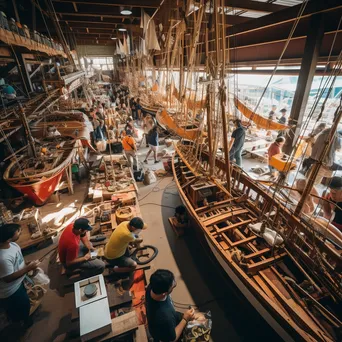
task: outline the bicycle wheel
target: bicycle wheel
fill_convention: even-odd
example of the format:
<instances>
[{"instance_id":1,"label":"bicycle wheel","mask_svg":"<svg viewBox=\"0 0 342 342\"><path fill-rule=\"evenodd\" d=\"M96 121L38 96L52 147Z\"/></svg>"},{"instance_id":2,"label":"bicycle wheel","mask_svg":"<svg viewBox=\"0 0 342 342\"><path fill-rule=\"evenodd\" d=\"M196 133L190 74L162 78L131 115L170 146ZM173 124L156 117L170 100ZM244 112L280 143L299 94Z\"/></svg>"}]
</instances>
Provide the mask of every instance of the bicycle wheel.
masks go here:
<instances>
[{"instance_id":1,"label":"bicycle wheel","mask_svg":"<svg viewBox=\"0 0 342 342\"><path fill-rule=\"evenodd\" d=\"M145 245L145 246L135 249L135 251L129 256L134 260L135 260L138 265L145 265L152 261L157 256L158 252L158 251L157 247L150 245Z\"/></svg>"}]
</instances>

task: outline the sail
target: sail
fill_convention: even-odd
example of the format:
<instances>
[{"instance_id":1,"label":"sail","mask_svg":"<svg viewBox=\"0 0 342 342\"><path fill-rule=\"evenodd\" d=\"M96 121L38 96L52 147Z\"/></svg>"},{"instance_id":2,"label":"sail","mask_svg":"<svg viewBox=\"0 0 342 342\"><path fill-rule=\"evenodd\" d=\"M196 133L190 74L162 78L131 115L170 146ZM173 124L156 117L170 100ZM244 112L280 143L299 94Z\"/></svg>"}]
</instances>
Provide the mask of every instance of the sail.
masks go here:
<instances>
[{"instance_id":1,"label":"sail","mask_svg":"<svg viewBox=\"0 0 342 342\"><path fill-rule=\"evenodd\" d=\"M234 103L237 109L246 117L252 121L256 124L258 128L260 128L268 130L285 130L289 128L289 126L285 125L279 123L263 117L260 115L254 112L246 106L235 96L234 97Z\"/></svg>"},{"instance_id":2,"label":"sail","mask_svg":"<svg viewBox=\"0 0 342 342\"><path fill-rule=\"evenodd\" d=\"M157 112L156 117L157 120L160 125L164 128L174 132L177 135L183 138L191 140L195 140L200 135L201 131L199 127L192 128L182 127L177 124L172 117L168 114L166 110L164 108L164 110Z\"/></svg>"}]
</instances>

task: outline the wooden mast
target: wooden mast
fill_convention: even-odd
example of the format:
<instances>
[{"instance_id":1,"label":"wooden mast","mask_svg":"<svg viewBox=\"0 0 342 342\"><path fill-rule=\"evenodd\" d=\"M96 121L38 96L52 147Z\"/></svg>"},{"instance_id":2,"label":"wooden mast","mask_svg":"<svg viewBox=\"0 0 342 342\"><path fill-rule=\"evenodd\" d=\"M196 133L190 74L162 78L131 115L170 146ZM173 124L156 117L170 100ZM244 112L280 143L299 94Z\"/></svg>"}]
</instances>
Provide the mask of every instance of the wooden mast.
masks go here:
<instances>
[{"instance_id":1,"label":"wooden mast","mask_svg":"<svg viewBox=\"0 0 342 342\"><path fill-rule=\"evenodd\" d=\"M308 196L309 196L314 185L315 180L322 165L323 161L329 150L335 138L335 135L342 116L342 108L341 102L336 111L335 118L333 125L330 130L330 133L325 142L325 145L322 151L317 163L313 164L309 179L307 185L304 190L301 198L295 210L295 215L299 215L301 211ZM341 100L342 102L342 97Z\"/></svg>"},{"instance_id":2,"label":"wooden mast","mask_svg":"<svg viewBox=\"0 0 342 342\"><path fill-rule=\"evenodd\" d=\"M212 100L211 98L212 86L213 85L209 84L207 86L207 97L206 101L207 113L207 120L208 134L209 156L209 172L210 176L213 176L214 170L214 162L212 157L213 153L212 134L212 108L211 104ZM208 32L208 27L206 27L205 36L205 40L206 60L206 64L207 74L209 74L209 60L208 55L209 51Z\"/></svg>"},{"instance_id":3,"label":"wooden mast","mask_svg":"<svg viewBox=\"0 0 342 342\"><path fill-rule=\"evenodd\" d=\"M223 130L223 146L225 161L226 176L227 184L226 186L229 193L231 189L230 182L230 167L228 146L227 127L227 122L225 109L226 99L226 89L224 81L225 73L225 64L226 60L225 49L225 17L224 6L220 0L215 0L214 6L215 10L216 46L217 49L216 54L217 67L218 69L221 63L221 72L220 79L221 77L220 94L220 99L222 120ZM219 17L218 12L219 6L222 10L221 19L221 23L222 27L220 31L219 24ZM222 50L222 55L220 53L219 36L220 32L222 33L222 42L221 46ZM221 62L220 60L220 56L221 55Z\"/></svg>"}]
</instances>

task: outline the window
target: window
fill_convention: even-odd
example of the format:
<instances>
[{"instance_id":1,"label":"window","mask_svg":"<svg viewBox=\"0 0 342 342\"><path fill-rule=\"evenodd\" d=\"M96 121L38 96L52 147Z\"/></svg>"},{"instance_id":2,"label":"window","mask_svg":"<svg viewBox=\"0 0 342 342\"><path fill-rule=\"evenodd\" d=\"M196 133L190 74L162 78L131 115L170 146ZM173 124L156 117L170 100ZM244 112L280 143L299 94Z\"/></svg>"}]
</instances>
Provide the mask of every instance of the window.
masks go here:
<instances>
[{"instance_id":1,"label":"window","mask_svg":"<svg viewBox=\"0 0 342 342\"><path fill-rule=\"evenodd\" d=\"M86 59L90 62L88 63L92 63L92 68L94 69L106 71L115 69L114 68L113 65L113 57L92 57Z\"/></svg>"}]
</instances>

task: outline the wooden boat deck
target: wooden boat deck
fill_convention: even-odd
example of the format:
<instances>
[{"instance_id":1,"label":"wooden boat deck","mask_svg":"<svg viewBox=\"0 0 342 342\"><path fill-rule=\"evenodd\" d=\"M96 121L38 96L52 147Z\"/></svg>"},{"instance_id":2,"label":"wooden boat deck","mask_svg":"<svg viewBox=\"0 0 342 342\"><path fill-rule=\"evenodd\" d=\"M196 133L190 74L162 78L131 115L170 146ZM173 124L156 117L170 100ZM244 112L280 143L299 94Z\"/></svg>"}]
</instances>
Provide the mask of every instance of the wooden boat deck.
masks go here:
<instances>
[{"instance_id":1,"label":"wooden boat deck","mask_svg":"<svg viewBox=\"0 0 342 342\"><path fill-rule=\"evenodd\" d=\"M207 176L207 162L204 155L200 166L195 161L195 156L185 159L182 152L188 156L192 154L186 152L189 147L176 148L178 160L173 162L173 169L177 185L182 199L196 225L200 228L209 244L222 259L225 266L238 277L243 285L281 324L290 327L292 337L297 334L304 341L334 341L334 334L326 327L326 315L320 315L319 320L306 306L302 307L303 300L288 282L286 277L295 278L303 269L298 259L293 258L293 250L289 251L289 243L274 247L270 246L263 238L255 234L248 226L253 223L262 222L268 223L270 227L276 226L278 231L282 231L285 240L291 228L293 242L297 247L298 255L306 254L308 259L312 258L311 265L314 261L314 252L308 231L304 231L299 221L287 213L285 209L259 188L250 180L239 172L233 170L231 177L231 193L227 192L223 187L225 179L221 171L225 169L220 165L220 161L216 160L216 180ZM323 240L315 237L319 246L327 251L327 255L323 262L335 273L341 265L341 255L335 254ZM342 326L338 318L329 312L329 321L333 320L336 327ZM316 284L317 279L313 280L306 274L300 281L306 280ZM269 218L266 214L273 211L276 214ZM290 267L298 271L290 271Z\"/></svg>"}]
</instances>

